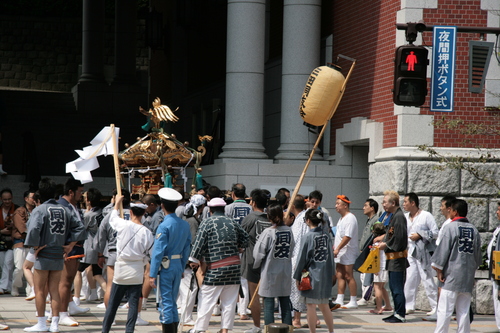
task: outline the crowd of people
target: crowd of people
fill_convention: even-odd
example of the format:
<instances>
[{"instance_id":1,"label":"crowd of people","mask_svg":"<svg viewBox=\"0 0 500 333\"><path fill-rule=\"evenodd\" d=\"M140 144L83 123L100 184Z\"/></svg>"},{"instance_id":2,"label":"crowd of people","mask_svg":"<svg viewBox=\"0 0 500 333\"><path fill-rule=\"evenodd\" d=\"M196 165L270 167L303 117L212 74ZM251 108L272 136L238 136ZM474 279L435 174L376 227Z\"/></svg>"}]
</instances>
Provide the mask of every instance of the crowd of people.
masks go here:
<instances>
[{"instance_id":1,"label":"crowd of people","mask_svg":"<svg viewBox=\"0 0 500 333\"><path fill-rule=\"evenodd\" d=\"M376 315L388 313L383 319L386 323L406 322L405 315L415 312L415 296L419 283L423 283L432 310L424 320L436 321L436 332L447 332L454 307L460 332L469 332L472 319L470 306L475 270L481 262L480 239L477 229L467 219L467 202L447 195L441 200L441 212L447 219L439 230L432 214L420 208L416 193L405 193L401 209L399 193L392 191L384 192L381 215L376 200L367 199L363 207L366 223L360 224L350 209L352 203L346 195L337 195L335 203L338 221L322 206L323 196L319 190L306 195L295 194L290 201L290 191L284 187L273 194L264 189L254 189L248 194L244 184L235 184L227 194L216 186L207 186L188 196L181 189L161 188L157 195L132 196L125 190L115 191L110 203L105 202L102 193L96 188L85 189L80 182L71 178L61 187L48 178L41 180L38 190L24 192L24 206L13 204L11 189L1 189L0 240L0 293L18 297L26 284L26 301L35 300L37 323L24 329L29 332L59 332L59 326L79 326L74 317L91 309L79 307L82 299L94 301L104 298L100 307L106 308L102 332L108 333L113 325L117 309L124 300L128 315L125 332L132 333L135 326L149 324L139 316L155 288L162 333L175 333L187 326L190 333L206 332L212 314L221 315L221 333L234 329L235 312L241 320L252 320L254 326L244 333L262 332L261 315L265 326L274 323L277 309L283 323L295 328L307 328L314 333L321 324L316 313L320 309L329 332L334 332L333 311L340 309L353 309L375 303L369 312ZM381 259L376 273L361 273L362 294L359 298L354 273L375 248ZM487 253L499 250L500 228L495 231ZM500 310L498 285L494 279L493 290L496 310ZM337 299L332 299L332 288L337 285ZM392 302L385 287L387 282L392 296ZM348 302L343 298L347 288L349 292ZM46 300L50 300L50 309L46 311ZM360 239L358 229L361 224L363 228ZM192 317L196 306L196 320ZM500 220L500 202L497 214Z\"/></svg>"}]
</instances>

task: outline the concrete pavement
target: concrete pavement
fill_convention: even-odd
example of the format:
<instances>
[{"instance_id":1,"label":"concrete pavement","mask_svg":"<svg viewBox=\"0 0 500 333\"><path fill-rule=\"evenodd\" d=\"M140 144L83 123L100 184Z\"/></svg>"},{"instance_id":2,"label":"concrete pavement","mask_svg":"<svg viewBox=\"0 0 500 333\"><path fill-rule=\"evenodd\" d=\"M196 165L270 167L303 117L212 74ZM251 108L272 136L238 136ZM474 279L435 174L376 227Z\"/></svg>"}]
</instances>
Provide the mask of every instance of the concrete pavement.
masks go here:
<instances>
[{"instance_id":1,"label":"concrete pavement","mask_svg":"<svg viewBox=\"0 0 500 333\"><path fill-rule=\"evenodd\" d=\"M375 315L367 313L373 306L362 306L357 309L345 310L341 309L334 311L335 332L340 333L348 332L353 333L369 332L374 333L402 332L407 333L425 333L434 331L435 323L422 321L426 313L418 311L406 317L409 322L400 324L391 324L385 323L381 320L386 315ZM34 301L25 301L23 296L19 297L13 297L9 295L0 295L0 323L10 325L10 332L19 333L24 333L23 328L36 324ZM74 317L81 324L77 327L60 327L61 332L101 332L104 310L96 307L99 302L88 302L82 301L81 307L89 307L91 311L83 315ZM158 314L155 308L154 296L150 296L148 303L148 309L142 312L141 318L150 322L149 326L136 326L136 332L144 333L149 332L161 332L161 326L158 320ZM494 316L490 315L476 315L470 332L497 332ZM116 319L117 325L112 328L114 332L124 332L127 310L119 308ZM251 320L241 321L237 315L233 332L242 332L252 327ZM213 316L210 324L209 333L216 333L220 328L220 316ZM322 322L321 328L317 329L317 333L327 333L326 325ZM451 332L456 331L456 323L452 321ZM304 328L295 330L299 333L310 331ZM306 324L305 314L302 315L302 323ZM192 327L184 327L185 331ZM280 323L280 318L275 320Z\"/></svg>"}]
</instances>

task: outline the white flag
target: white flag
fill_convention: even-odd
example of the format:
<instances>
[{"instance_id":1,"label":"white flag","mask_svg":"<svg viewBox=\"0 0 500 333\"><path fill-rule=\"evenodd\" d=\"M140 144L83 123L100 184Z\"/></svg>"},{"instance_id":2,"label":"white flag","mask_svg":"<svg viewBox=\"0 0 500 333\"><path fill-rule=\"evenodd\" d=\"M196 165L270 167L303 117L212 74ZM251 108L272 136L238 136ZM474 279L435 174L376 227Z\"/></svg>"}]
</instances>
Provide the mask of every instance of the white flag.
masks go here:
<instances>
[{"instance_id":1,"label":"white flag","mask_svg":"<svg viewBox=\"0 0 500 333\"><path fill-rule=\"evenodd\" d=\"M83 148L82 150L75 150L80 157L73 161L66 164L66 172L72 174L75 179L80 180L82 184L94 181L93 180L90 172L98 168L99 164L96 157L103 155L113 155L115 147L118 147L119 127L114 127L116 138L116 142L113 142L112 137L112 127L106 126L90 141L91 145Z\"/></svg>"}]
</instances>

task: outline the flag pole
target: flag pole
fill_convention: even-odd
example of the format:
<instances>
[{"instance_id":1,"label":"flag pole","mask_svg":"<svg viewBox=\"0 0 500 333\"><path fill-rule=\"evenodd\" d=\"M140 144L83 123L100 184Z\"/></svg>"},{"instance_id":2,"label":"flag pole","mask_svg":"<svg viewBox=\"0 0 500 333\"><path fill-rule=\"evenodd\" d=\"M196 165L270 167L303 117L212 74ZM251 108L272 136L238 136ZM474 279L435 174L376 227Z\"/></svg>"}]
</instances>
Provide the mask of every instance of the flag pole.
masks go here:
<instances>
[{"instance_id":1,"label":"flag pole","mask_svg":"<svg viewBox=\"0 0 500 333\"><path fill-rule=\"evenodd\" d=\"M121 180L119 167L118 156L118 140L116 136L115 125L111 123L110 127L111 127L112 134L113 148L114 146L113 153L114 166L115 174L116 186L117 196L121 196L122 195L121 186ZM123 207L121 202L120 207L120 215L122 219L124 217L123 212Z\"/></svg>"}]
</instances>

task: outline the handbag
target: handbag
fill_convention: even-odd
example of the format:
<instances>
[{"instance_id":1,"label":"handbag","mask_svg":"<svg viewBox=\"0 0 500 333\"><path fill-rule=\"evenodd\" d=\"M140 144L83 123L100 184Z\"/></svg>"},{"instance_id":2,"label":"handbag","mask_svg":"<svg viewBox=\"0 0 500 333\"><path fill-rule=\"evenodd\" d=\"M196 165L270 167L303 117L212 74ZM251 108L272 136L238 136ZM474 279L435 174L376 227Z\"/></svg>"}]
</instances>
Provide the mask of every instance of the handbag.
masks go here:
<instances>
[{"instance_id":1,"label":"handbag","mask_svg":"<svg viewBox=\"0 0 500 333\"><path fill-rule=\"evenodd\" d=\"M301 279L298 288L298 290L302 291L311 290L312 288L310 274L310 272L305 269L304 269L301 274Z\"/></svg>"},{"instance_id":2,"label":"handbag","mask_svg":"<svg viewBox=\"0 0 500 333\"><path fill-rule=\"evenodd\" d=\"M379 248L377 247L372 247L372 248L366 259L361 267L358 268L358 271L364 273L378 273L380 270L380 257Z\"/></svg>"},{"instance_id":3,"label":"handbag","mask_svg":"<svg viewBox=\"0 0 500 333\"><path fill-rule=\"evenodd\" d=\"M363 294L363 299L367 301L369 301L372 295L373 291L373 286L374 288L373 282L367 289L364 295Z\"/></svg>"}]
</instances>

